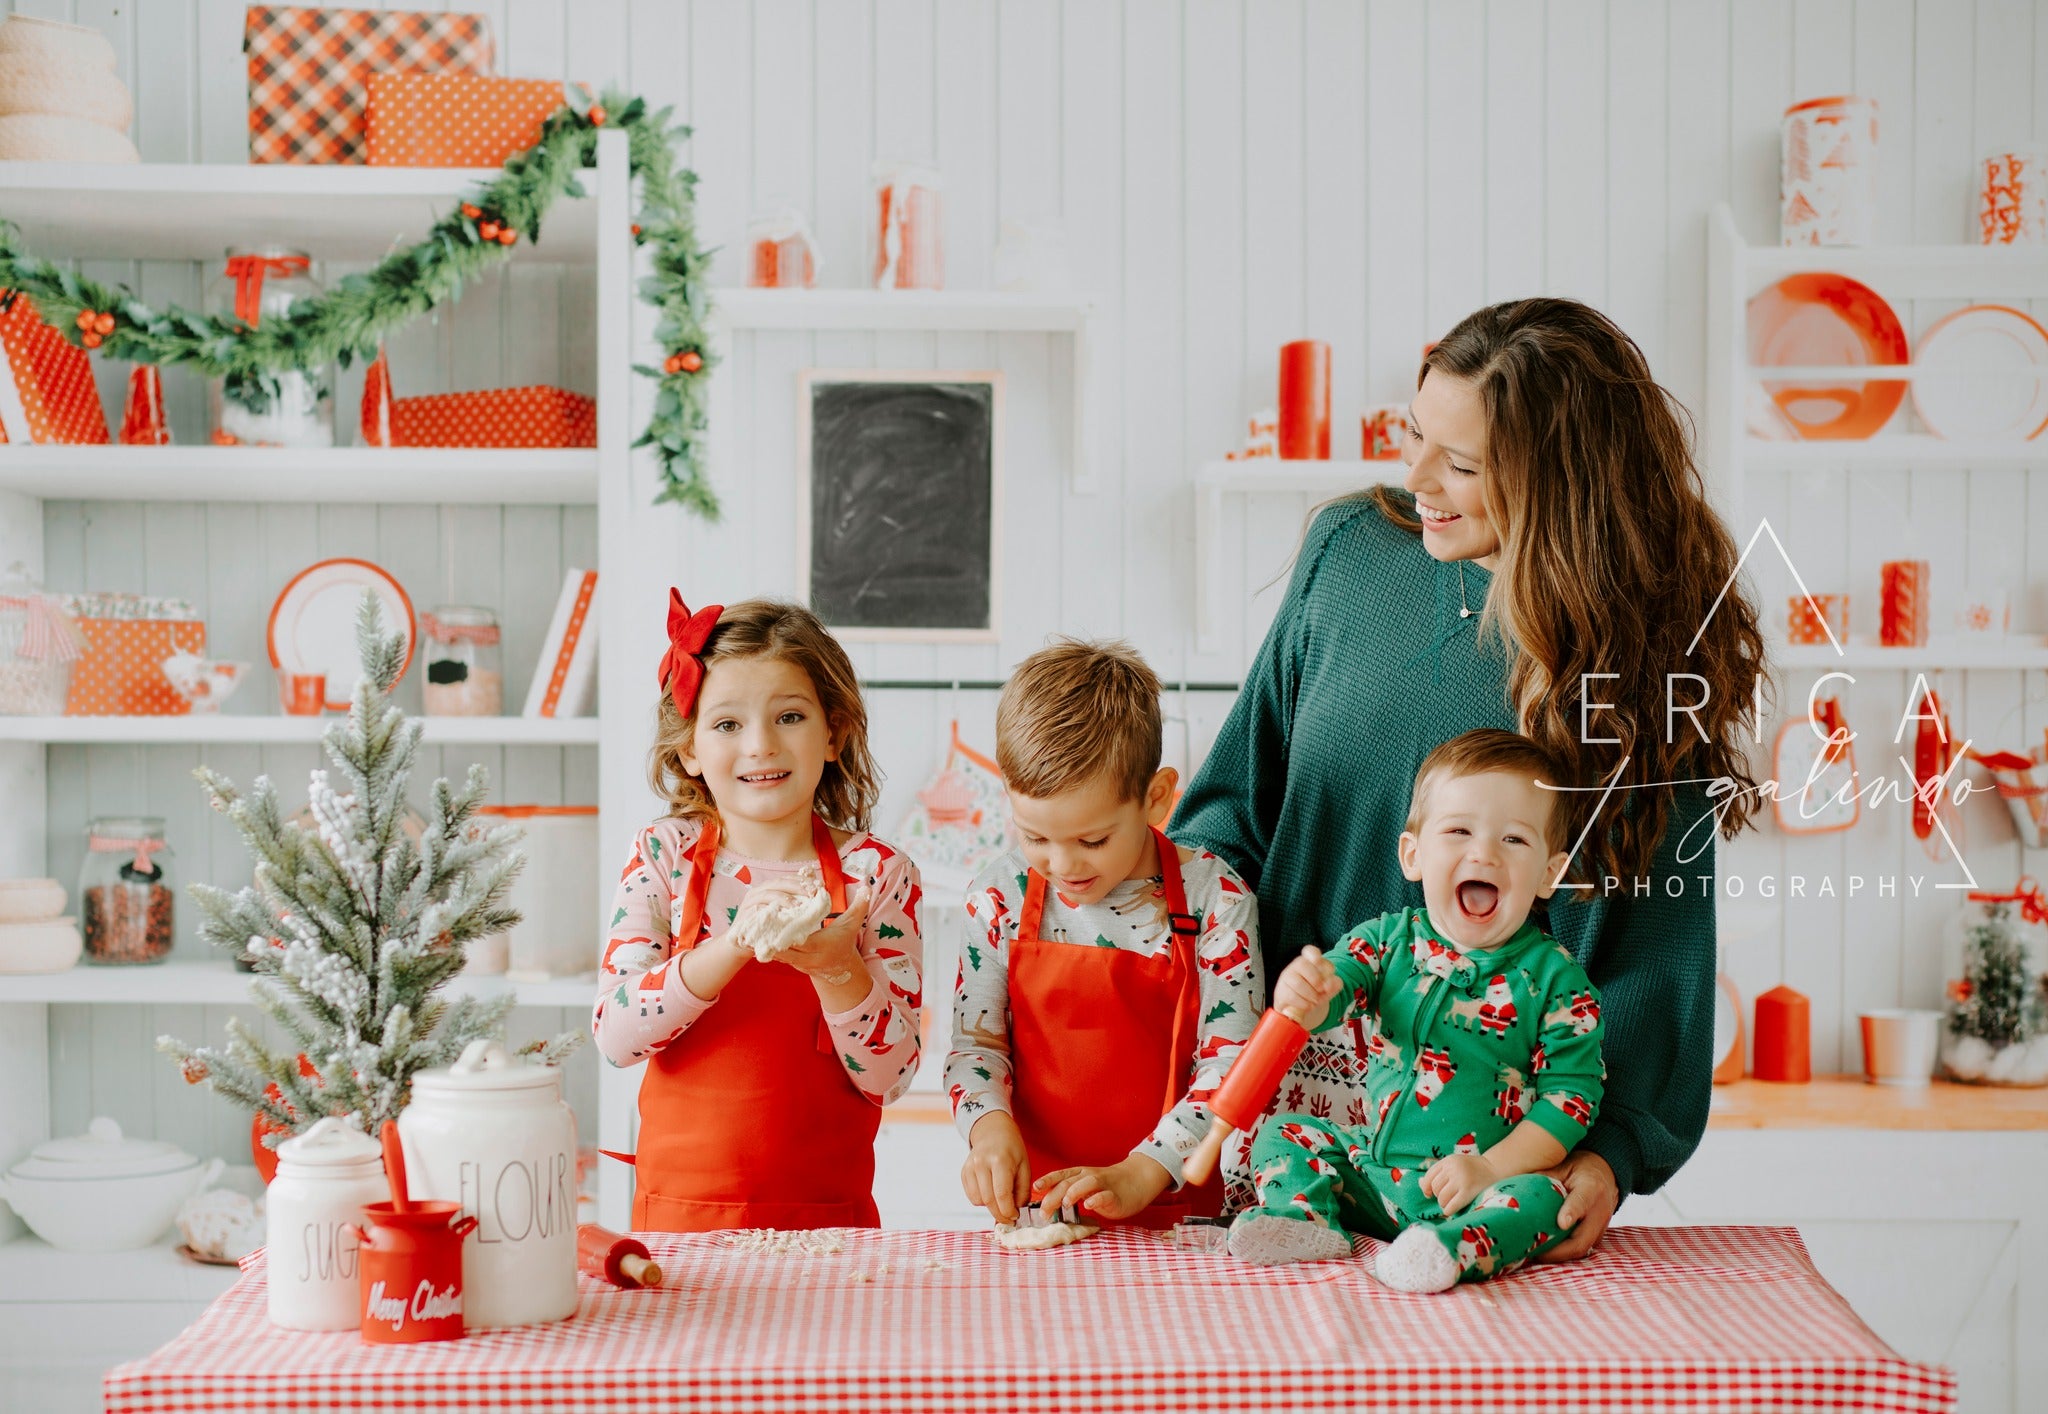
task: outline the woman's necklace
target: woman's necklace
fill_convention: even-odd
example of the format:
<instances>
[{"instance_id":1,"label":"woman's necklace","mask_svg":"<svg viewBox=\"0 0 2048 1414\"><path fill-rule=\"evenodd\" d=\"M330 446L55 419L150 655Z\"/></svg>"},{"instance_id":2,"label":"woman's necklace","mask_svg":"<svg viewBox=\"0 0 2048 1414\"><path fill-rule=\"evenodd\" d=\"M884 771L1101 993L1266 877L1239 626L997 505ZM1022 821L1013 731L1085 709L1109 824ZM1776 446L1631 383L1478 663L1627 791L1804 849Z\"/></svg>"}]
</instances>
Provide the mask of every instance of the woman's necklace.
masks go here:
<instances>
[{"instance_id":1,"label":"woman's necklace","mask_svg":"<svg viewBox=\"0 0 2048 1414\"><path fill-rule=\"evenodd\" d=\"M1461 607L1460 614L1461 620L1469 618L1473 613L1466 601L1465 582L1465 577L1463 569L1463 561L1459 560L1458 565L1460 587Z\"/></svg>"}]
</instances>

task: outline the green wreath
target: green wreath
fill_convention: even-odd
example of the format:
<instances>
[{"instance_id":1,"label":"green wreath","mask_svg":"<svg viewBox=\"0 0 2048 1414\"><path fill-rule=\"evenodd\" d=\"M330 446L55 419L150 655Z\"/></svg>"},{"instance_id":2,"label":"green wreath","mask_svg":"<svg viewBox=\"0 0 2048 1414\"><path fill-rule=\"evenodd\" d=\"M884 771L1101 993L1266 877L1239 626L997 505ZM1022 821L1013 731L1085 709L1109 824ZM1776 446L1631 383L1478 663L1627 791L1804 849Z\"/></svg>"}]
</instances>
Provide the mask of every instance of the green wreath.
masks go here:
<instances>
[{"instance_id":1,"label":"green wreath","mask_svg":"<svg viewBox=\"0 0 2048 1414\"><path fill-rule=\"evenodd\" d=\"M674 501L714 521L720 508L703 471L707 420L704 378L716 361L706 341L708 260L694 227L694 173L677 165L677 149L691 130L667 125L671 109L650 110L643 99L608 90L597 101L573 88L568 103L544 122L538 142L507 160L500 174L433 225L425 239L258 326L171 307L156 310L122 287L103 285L22 250L18 228L0 221L0 290L30 294L42 318L79 346L145 365L187 364L223 381L225 395L258 411L267 404L277 372L299 371L316 377L327 365L371 358L386 335L456 295L467 281L508 259L519 237L537 242L544 217L557 196L584 194L575 172L595 165L597 131L611 125L628 133L631 171L641 184L636 243L650 248L653 273L639 282L640 298L660 312L655 334L666 355L662 367L633 366L660 384L651 420L634 445L654 447L664 478L657 502Z\"/></svg>"}]
</instances>

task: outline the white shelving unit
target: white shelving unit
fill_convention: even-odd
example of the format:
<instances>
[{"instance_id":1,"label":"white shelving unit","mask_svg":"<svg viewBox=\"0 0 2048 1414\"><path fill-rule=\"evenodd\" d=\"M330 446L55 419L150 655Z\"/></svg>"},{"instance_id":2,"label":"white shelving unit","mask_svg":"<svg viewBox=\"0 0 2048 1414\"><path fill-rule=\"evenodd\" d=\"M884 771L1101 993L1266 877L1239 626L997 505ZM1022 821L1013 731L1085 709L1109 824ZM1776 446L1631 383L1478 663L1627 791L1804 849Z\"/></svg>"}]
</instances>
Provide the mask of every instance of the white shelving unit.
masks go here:
<instances>
[{"instance_id":1,"label":"white shelving unit","mask_svg":"<svg viewBox=\"0 0 2048 1414\"><path fill-rule=\"evenodd\" d=\"M1877 377L1909 382L1923 371L1910 365L1844 368L1751 367L1747 353L1747 304L1755 293L1795 273L1839 272L1869 285L1890 301L1913 299L2024 299L2048 296L2048 253L2039 248L1966 246L1752 247L1744 241L1726 204L1708 217L1707 411L1703 431L1709 484L1726 520L1740 525L1747 473L1834 469L1858 471L2048 466L2048 437L2017 443L1952 442L1922 433L1881 433L1864 440L1768 440L1749 433L1746 416L1749 391L1760 377L1816 376Z\"/></svg>"},{"instance_id":2,"label":"white shelving unit","mask_svg":"<svg viewBox=\"0 0 2048 1414\"><path fill-rule=\"evenodd\" d=\"M1215 627L1221 609L1216 600L1218 581L1213 569L1226 495L1297 494L1326 499L1337 497L1378 484L1400 484L1407 471L1401 460L1301 461L1253 458L1206 462L1198 468L1193 489L1195 538L1194 575L1197 588L1196 617L1197 641L1201 652L1214 651Z\"/></svg>"},{"instance_id":3,"label":"white shelving unit","mask_svg":"<svg viewBox=\"0 0 2048 1414\"><path fill-rule=\"evenodd\" d=\"M2048 643L2036 637L2013 636L2003 639L1958 637L1933 639L1922 647L1890 647L1855 638L1844 644L1840 653L1830 645L1791 645L1774 639L1769 646L1770 660L1787 669L1823 671L1864 669L1913 672L1945 669L1990 670L2048 670Z\"/></svg>"},{"instance_id":4,"label":"white shelving unit","mask_svg":"<svg viewBox=\"0 0 2048 1414\"><path fill-rule=\"evenodd\" d=\"M714 291L711 326L724 346L733 331L903 331L1070 334L1071 338L1071 440L1070 489L1081 495L1096 490L1090 454L1090 305L1076 297L987 291L832 289L763 289L736 287ZM732 380L717 380L712 389L714 425L734 413Z\"/></svg>"},{"instance_id":5,"label":"white shelving unit","mask_svg":"<svg viewBox=\"0 0 2048 1414\"><path fill-rule=\"evenodd\" d=\"M595 504L599 459L596 449L456 449L355 447L308 449L116 446L0 446L0 490L38 498L98 501L179 500L183 501L534 504Z\"/></svg>"},{"instance_id":6,"label":"white shelving unit","mask_svg":"<svg viewBox=\"0 0 2048 1414\"><path fill-rule=\"evenodd\" d=\"M340 448L312 451L186 446L162 448L7 445L0 456L0 558L42 563L43 501L535 505L594 506L608 582L621 521L652 498L629 484L635 329L626 135L600 134L598 169L581 177L587 196L557 203L540 244L521 242L514 259L595 267L596 333L599 446L581 450ZM323 261L371 261L418 234L489 172L354 167L0 164L0 214L19 224L32 247L73 259L215 260L229 243L286 240ZM50 1006L234 1005L247 1002L249 978L221 959L0 978L0 1168L51 1134ZM235 714L155 718L0 718L0 874L39 873L47 839L45 749L52 745L232 746L315 743L332 719ZM233 1279L233 1269L195 1267L163 1247L83 1259L52 1252L0 1212L0 1325L53 1320L51 1303L140 1302L166 1319L176 1306L203 1304ZM561 720L426 718L425 742L450 747L574 746L597 749L601 839L622 836L619 808L633 809L647 730L643 700L606 692L599 717ZM629 1151L638 1073L601 1068L597 1143ZM456 983L457 990L513 993L520 1007L583 1008L593 998L593 980L563 980L525 986L483 977ZM626 1177L608 1177L602 1216L616 1227L625 1224ZM600 637L617 642L621 596L600 597ZM141 1075L93 1078L98 1086L150 1085Z\"/></svg>"}]
</instances>

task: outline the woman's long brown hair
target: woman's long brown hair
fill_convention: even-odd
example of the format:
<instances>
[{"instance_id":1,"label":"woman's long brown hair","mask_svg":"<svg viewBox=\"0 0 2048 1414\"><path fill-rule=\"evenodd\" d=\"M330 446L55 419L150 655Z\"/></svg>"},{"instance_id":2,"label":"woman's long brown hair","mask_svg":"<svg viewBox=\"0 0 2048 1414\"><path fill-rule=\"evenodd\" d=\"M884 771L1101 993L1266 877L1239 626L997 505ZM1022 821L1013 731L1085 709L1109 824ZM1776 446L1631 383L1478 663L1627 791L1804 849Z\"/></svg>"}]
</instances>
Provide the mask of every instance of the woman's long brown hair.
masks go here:
<instances>
[{"instance_id":1,"label":"woman's long brown hair","mask_svg":"<svg viewBox=\"0 0 2048 1414\"><path fill-rule=\"evenodd\" d=\"M837 759L826 763L814 800L814 810L830 826L855 832L867 830L880 795L881 775L868 746L868 719L856 671L842 647L814 612L798 604L755 598L723 609L701 658L706 667L734 658L774 658L791 662L809 675L838 748ZM650 784L676 817L687 819L716 815L716 806L702 782L682 765L694 739L695 715L683 717L669 692L663 691L649 767Z\"/></svg>"},{"instance_id":2,"label":"woman's long brown hair","mask_svg":"<svg viewBox=\"0 0 2048 1414\"><path fill-rule=\"evenodd\" d=\"M1765 662L1757 609L1734 576L1738 547L1707 499L1681 404L1655 381L1640 347L1608 317L1576 300L1536 298L1491 305L1465 318L1427 353L1417 385L1437 371L1476 387L1487 422L1482 488L1488 516L1501 541L1484 619L1511 645L1509 695L1521 731L1545 747L1580 787L1602 785L1626 756L1628 767L1609 808L1581 851L1587 865L1623 880L1646 876L1669 819L1674 790L1643 783L1720 777L1738 788L1714 806L1730 839L1750 822L1757 800L1745 736ZM1407 494L1378 486L1368 493L1389 520L1419 535L1421 525ZM1671 700L1681 709L1706 696L1695 718L1677 715L1665 733L1667 680L1678 673L1705 680L1670 682ZM1619 738L1619 745L1581 741L1581 696L1615 706L1590 714L1586 736ZM1574 835L1597 796L1579 796Z\"/></svg>"}]
</instances>

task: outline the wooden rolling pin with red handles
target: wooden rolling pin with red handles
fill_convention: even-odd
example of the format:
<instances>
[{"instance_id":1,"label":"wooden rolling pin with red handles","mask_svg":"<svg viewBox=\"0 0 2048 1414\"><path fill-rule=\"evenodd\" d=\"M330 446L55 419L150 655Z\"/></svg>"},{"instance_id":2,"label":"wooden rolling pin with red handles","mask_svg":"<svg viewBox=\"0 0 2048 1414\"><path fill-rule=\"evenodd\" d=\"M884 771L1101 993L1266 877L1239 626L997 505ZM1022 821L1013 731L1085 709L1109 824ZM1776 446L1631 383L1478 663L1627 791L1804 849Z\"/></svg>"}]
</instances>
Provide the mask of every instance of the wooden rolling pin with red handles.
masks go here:
<instances>
[{"instance_id":1,"label":"wooden rolling pin with red handles","mask_svg":"<svg viewBox=\"0 0 2048 1414\"><path fill-rule=\"evenodd\" d=\"M663 1274L659 1265L650 1260L649 1248L637 1240L608 1230L596 1224L586 1223L578 1226L578 1264L581 1271L622 1288L657 1287L662 1284Z\"/></svg>"},{"instance_id":2,"label":"wooden rolling pin with red handles","mask_svg":"<svg viewBox=\"0 0 2048 1414\"><path fill-rule=\"evenodd\" d=\"M1268 1008L1209 1103L1212 1124L1206 1137L1182 1165L1186 1183L1203 1183L1213 1174L1225 1143L1233 1132L1250 1129L1258 1120L1311 1035L1304 1021L1291 1014Z\"/></svg>"}]
</instances>

